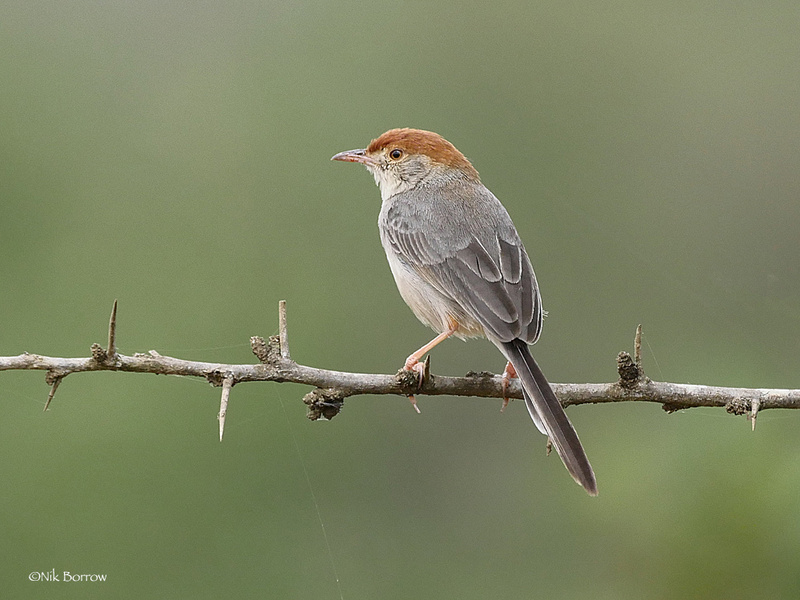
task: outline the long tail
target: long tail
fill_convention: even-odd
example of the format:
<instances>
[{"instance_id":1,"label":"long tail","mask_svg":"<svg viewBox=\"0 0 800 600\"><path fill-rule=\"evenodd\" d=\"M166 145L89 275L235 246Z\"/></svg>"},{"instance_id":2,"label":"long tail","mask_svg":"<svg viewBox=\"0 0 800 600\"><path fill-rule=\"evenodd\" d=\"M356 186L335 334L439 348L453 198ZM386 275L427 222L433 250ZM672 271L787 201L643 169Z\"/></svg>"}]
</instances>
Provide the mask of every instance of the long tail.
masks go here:
<instances>
[{"instance_id":1,"label":"long tail","mask_svg":"<svg viewBox=\"0 0 800 600\"><path fill-rule=\"evenodd\" d=\"M532 418L537 425L549 438L570 474L593 497L598 493L595 475L575 430L544 375L531 355L528 344L519 338L510 342L495 342L515 369L523 387L525 404Z\"/></svg>"}]
</instances>

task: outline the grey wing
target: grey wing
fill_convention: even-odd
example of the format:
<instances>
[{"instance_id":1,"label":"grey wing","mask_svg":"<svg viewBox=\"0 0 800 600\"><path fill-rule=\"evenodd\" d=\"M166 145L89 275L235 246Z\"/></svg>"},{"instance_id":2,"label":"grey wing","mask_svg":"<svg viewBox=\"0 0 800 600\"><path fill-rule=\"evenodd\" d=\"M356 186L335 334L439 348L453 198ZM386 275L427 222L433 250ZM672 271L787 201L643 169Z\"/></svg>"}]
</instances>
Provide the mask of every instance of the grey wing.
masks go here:
<instances>
[{"instance_id":1,"label":"grey wing","mask_svg":"<svg viewBox=\"0 0 800 600\"><path fill-rule=\"evenodd\" d=\"M440 268L442 273L450 274L455 290L463 290L460 302L484 327L486 331L499 341L504 342L520 339L532 344L539 337L542 321L541 301L536 280L530 261L520 240L508 241L496 235L486 241L474 236L467 246L445 261Z\"/></svg>"},{"instance_id":2,"label":"grey wing","mask_svg":"<svg viewBox=\"0 0 800 600\"><path fill-rule=\"evenodd\" d=\"M473 214L468 206L447 212L447 223L439 223L429 214L419 214L424 203L396 201L381 217L382 237L402 259L437 289L462 307L464 311L482 325L488 335L502 342L520 339L532 344L540 334L542 322L541 299L531 262L508 214L491 192L482 188L495 209L491 214L496 218L487 220L484 214Z\"/></svg>"}]
</instances>

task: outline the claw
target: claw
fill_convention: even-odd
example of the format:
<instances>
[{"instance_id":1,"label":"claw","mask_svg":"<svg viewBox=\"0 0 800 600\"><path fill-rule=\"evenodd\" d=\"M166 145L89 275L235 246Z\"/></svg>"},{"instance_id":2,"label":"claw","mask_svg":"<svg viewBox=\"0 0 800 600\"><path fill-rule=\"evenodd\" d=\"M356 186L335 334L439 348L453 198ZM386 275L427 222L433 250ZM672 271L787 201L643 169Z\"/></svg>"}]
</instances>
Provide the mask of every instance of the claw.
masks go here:
<instances>
[{"instance_id":1,"label":"claw","mask_svg":"<svg viewBox=\"0 0 800 600\"><path fill-rule=\"evenodd\" d=\"M455 320L450 320L448 329L440 333L435 338L412 354L406 359L403 370L417 373L418 385L418 390L422 389L425 380L429 375L430 356L422 363L418 360L441 342L454 334L457 330L459 325ZM416 411L420 412L413 394L409 398Z\"/></svg>"},{"instance_id":2,"label":"claw","mask_svg":"<svg viewBox=\"0 0 800 600\"><path fill-rule=\"evenodd\" d=\"M424 383L425 378L426 374L426 362L418 362L412 365L410 370L416 372L419 382L418 389L421 389Z\"/></svg>"},{"instance_id":3,"label":"claw","mask_svg":"<svg viewBox=\"0 0 800 600\"><path fill-rule=\"evenodd\" d=\"M501 413L503 413L508 404L510 400L507 394L508 392L508 387L511 379L516 378L517 374L513 366L509 361L507 364L502 375L503 403L501 409Z\"/></svg>"},{"instance_id":4,"label":"claw","mask_svg":"<svg viewBox=\"0 0 800 600\"><path fill-rule=\"evenodd\" d=\"M424 362L420 362L416 359L412 360L413 357L409 357L404 366L404 370L415 373L418 383L418 390L422 389L425 380L429 374L430 356L428 356ZM418 406L414 395L409 395L408 397L417 414L421 412Z\"/></svg>"}]
</instances>

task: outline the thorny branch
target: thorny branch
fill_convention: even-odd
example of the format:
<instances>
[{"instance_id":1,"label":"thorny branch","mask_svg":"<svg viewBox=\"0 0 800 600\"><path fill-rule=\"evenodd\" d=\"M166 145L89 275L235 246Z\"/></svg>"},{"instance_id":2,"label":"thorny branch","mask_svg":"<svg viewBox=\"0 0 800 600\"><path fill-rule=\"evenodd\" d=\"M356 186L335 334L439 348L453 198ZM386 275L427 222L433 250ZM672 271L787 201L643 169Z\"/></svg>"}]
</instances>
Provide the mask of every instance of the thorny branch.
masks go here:
<instances>
[{"instance_id":1,"label":"thorny branch","mask_svg":"<svg viewBox=\"0 0 800 600\"><path fill-rule=\"evenodd\" d=\"M45 370L50 390L43 410L48 408L64 378L74 373L97 371L118 371L200 377L223 390L218 417L221 441L231 390L237 383L253 381L292 382L314 386L313 390L304 397L310 420L331 419L341 410L345 398L361 394L424 395L442 395L490 398L504 398L503 378L490 372L470 373L463 377L451 377L429 374L420 385L415 373L400 370L396 375L340 372L299 365L291 357L289 351L285 300L279 303L279 335L266 339L256 336L251 338L252 351L260 361L256 364L228 364L191 361L164 356L153 350L128 356L116 351L116 327L117 305L115 300L109 324L108 350L95 343L91 347L91 356L84 358L58 358L26 353L17 356L0 357L0 370ZM800 408L800 390L736 388L657 382L645 376L641 363L641 324L636 331L634 356L622 351L617 358L618 381L612 383L590 384L551 384L564 407L582 404L620 402L659 402L667 413L694 407L723 407L732 414L746 415L754 428L758 411L775 408ZM508 397L522 398L521 388L517 380L512 380L507 390Z\"/></svg>"}]
</instances>

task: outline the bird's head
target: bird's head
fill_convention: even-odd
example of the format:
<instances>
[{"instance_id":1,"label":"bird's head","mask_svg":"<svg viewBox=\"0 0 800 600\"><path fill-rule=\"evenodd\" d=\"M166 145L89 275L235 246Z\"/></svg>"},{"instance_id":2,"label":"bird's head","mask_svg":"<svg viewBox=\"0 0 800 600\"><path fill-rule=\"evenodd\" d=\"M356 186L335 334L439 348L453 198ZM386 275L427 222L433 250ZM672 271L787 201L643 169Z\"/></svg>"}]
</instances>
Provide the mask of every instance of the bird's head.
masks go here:
<instances>
[{"instance_id":1,"label":"bird's head","mask_svg":"<svg viewBox=\"0 0 800 600\"><path fill-rule=\"evenodd\" d=\"M332 160L361 163L372 173L384 199L389 198L393 195L413 189L419 185L440 185L463 180L480 181L478 173L462 153L440 135L429 131L406 128L389 130L371 142L367 148L341 152L332 157Z\"/></svg>"}]
</instances>

